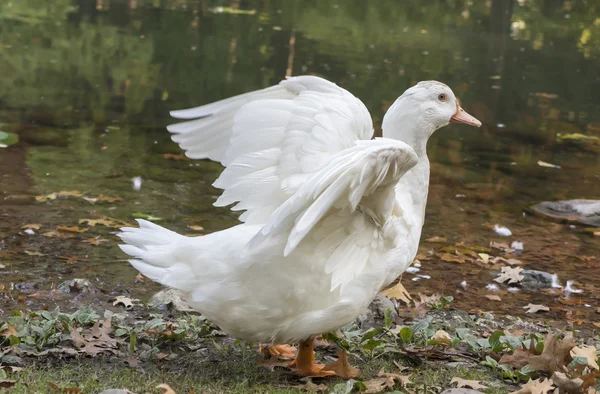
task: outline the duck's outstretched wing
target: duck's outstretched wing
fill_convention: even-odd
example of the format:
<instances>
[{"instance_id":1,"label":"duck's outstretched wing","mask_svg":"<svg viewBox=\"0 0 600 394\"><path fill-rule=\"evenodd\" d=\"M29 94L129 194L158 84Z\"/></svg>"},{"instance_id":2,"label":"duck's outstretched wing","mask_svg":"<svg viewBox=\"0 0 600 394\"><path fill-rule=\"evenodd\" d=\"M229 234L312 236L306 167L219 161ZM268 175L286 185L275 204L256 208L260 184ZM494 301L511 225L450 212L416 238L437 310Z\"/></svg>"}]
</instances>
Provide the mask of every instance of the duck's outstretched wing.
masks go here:
<instances>
[{"instance_id":1,"label":"duck's outstretched wing","mask_svg":"<svg viewBox=\"0 0 600 394\"><path fill-rule=\"evenodd\" d=\"M324 166L338 153L354 146L357 140L369 140L373 134L372 120L368 111L361 101L344 89L319 77L310 76L291 77L277 85L195 108L170 112L175 118L197 119L168 126L168 130L174 134L172 138L185 151L188 157L199 159L208 158L222 163L226 168L213 185L225 190L214 205L221 206L237 203L232 209L246 211L239 219L248 223L264 224L271 214L303 185L310 175Z\"/></svg>"},{"instance_id":2,"label":"duck's outstretched wing","mask_svg":"<svg viewBox=\"0 0 600 394\"><path fill-rule=\"evenodd\" d=\"M284 255L288 256L313 229L321 219L335 212L344 210L351 214L360 209L362 213L370 218L378 227L382 227L391 215L396 201L394 188L400 178L417 163L418 159L416 154L410 146L400 141L384 138L368 141L356 141L354 147L345 150L334 156L328 164L314 174L284 203L274 212L258 234L249 242L249 248L258 247L272 235L286 234L287 240Z\"/></svg>"}]
</instances>

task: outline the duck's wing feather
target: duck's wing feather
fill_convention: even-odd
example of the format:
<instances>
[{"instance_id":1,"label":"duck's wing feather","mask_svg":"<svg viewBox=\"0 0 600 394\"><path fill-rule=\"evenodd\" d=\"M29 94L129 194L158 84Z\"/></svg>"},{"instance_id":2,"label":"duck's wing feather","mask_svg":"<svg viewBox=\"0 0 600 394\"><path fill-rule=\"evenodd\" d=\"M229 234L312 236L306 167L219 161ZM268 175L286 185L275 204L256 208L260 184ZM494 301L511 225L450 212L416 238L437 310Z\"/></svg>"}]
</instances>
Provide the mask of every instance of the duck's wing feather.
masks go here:
<instances>
[{"instance_id":1,"label":"duck's wing feather","mask_svg":"<svg viewBox=\"0 0 600 394\"><path fill-rule=\"evenodd\" d=\"M288 256L323 218L343 210L353 213L360 209L361 213L370 219L373 228L381 228L392 214L396 200L394 188L400 178L417 163L418 159L416 154L410 146L400 141L384 138L368 141L356 141L354 146L335 155L326 166L316 172L284 203L274 212L258 234L254 236L248 245L250 249L259 247L272 236L287 235L287 240L284 255Z\"/></svg>"},{"instance_id":2,"label":"duck's wing feather","mask_svg":"<svg viewBox=\"0 0 600 394\"><path fill-rule=\"evenodd\" d=\"M278 85L195 108L171 112L174 117L193 120L168 126L168 130L174 133L173 138L190 158L208 158L222 163L227 167L213 185L225 190L214 205L223 206L238 203L231 209L247 211L239 218L247 223L264 224L271 214L292 195L312 174L330 161L337 153L354 146L356 140L369 140L373 134L372 120L368 111L361 101L344 89L324 79L312 76L290 77Z\"/></svg>"}]
</instances>

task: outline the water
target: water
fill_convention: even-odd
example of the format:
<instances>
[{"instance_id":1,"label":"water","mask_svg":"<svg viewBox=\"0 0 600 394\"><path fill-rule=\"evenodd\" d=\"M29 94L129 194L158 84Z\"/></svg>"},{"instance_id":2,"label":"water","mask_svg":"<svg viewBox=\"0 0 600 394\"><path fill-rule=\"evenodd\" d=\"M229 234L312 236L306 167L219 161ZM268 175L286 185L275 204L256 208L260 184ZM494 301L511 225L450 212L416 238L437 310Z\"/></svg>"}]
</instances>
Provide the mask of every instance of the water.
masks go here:
<instances>
[{"instance_id":1,"label":"water","mask_svg":"<svg viewBox=\"0 0 600 394\"><path fill-rule=\"evenodd\" d=\"M57 304L78 305L71 296L52 290L65 280L83 276L105 291L102 296L127 292L144 299L159 286L135 280L136 272L121 260L114 228L82 223L76 232L58 231L57 226L76 227L80 220L108 217L131 224L135 213L162 218L158 223L185 234L204 234L236 224L236 214L211 206L219 192L210 186L223 168L212 162L183 160L164 127L171 122L167 110L194 106L274 84L286 75L319 74L350 90L365 102L378 126L386 109L406 88L423 79L437 79L451 85L466 110L485 123L481 129L453 125L437 132L428 145L433 174L423 239L435 236L448 238L445 243L422 242L423 273L432 279L404 280L411 294L438 292L456 297L455 304L463 308L521 315L529 302L551 306L550 318L581 323L600 319L590 306L600 302L599 238L575 228L522 214L525 208L542 200L600 197L600 164L597 147L559 144L556 133L580 133L599 136L600 38L599 6L589 1L430 1L281 1L164 1L55 0L50 2L4 0L0 7L0 130L19 134L19 143L0 150L1 181L0 221L1 304L5 310L51 308ZM491 269L471 263L448 263L426 253L458 242L482 246L504 239L492 231L494 223L509 227L513 234L507 241L524 241L524 251L519 257L526 268L557 272L562 283L575 279L584 293L500 291L503 302L488 302L485 286L494 278ZM71 192L52 201L34 198L61 191ZM120 201L87 201L100 196L119 197ZM538 160L562 166L558 169L538 166ZM135 176L142 180L139 191L132 186ZM21 226L40 224L27 232Z\"/></svg>"}]
</instances>

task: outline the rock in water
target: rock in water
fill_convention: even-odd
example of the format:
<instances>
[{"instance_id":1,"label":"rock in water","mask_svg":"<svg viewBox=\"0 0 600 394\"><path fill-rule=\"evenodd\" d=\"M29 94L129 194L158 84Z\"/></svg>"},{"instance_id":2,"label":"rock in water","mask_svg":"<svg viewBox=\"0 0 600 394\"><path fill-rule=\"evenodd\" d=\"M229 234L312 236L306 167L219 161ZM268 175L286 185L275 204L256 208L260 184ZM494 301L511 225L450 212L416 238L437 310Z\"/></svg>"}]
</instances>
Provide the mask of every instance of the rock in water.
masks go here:
<instances>
[{"instance_id":1,"label":"rock in water","mask_svg":"<svg viewBox=\"0 0 600 394\"><path fill-rule=\"evenodd\" d=\"M530 208L532 212L555 220L569 222L574 222L590 226L600 227L600 200L574 199L576 200L565 200L553 202L542 202L531 207Z\"/></svg>"}]
</instances>

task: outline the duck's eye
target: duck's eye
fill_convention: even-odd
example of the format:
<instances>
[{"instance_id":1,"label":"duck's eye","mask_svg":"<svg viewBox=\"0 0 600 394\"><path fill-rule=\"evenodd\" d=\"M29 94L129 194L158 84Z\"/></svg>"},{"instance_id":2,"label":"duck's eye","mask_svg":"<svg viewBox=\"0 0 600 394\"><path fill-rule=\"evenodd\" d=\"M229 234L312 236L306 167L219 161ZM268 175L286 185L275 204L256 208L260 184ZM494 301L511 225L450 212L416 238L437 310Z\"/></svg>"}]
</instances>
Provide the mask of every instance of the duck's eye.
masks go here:
<instances>
[{"instance_id":1,"label":"duck's eye","mask_svg":"<svg viewBox=\"0 0 600 394\"><path fill-rule=\"evenodd\" d=\"M447 95L445 94L439 94L438 99L441 101L446 101L447 99Z\"/></svg>"}]
</instances>

